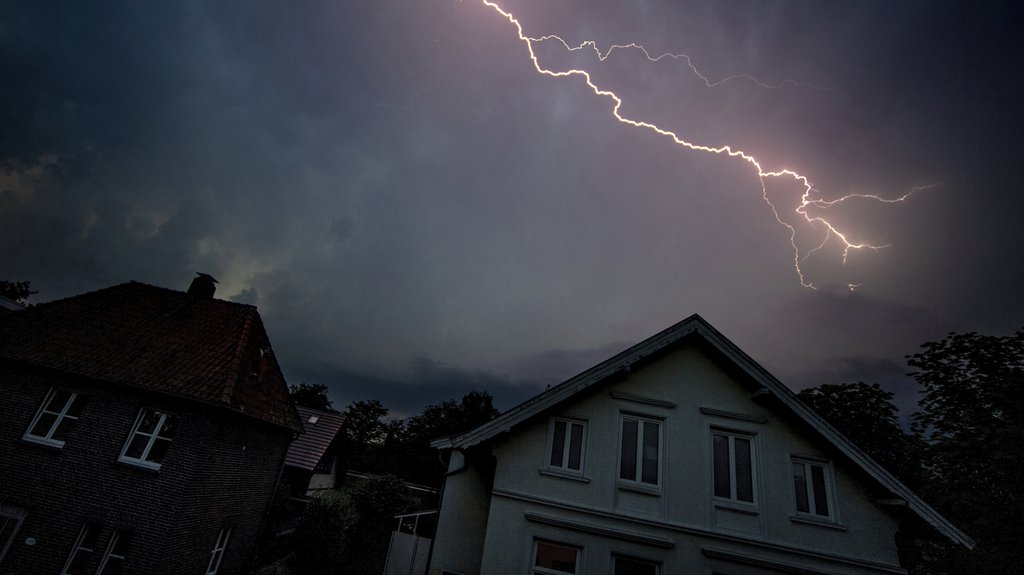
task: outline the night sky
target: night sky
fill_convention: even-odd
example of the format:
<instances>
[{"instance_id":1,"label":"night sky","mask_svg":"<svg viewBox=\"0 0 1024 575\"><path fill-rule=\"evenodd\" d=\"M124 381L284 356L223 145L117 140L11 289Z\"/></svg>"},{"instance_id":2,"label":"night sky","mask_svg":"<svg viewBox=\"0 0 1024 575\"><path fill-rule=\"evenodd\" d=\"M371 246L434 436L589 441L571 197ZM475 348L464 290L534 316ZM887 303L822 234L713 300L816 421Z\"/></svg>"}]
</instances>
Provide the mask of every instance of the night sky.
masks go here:
<instances>
[{"instance_id":1,"label":"night sky","mask_svg":"<svg viewBox=\"0 0 1024 575\"><path fill-rule=\"evenodd\" d=\"M904 356L954 330L1005 335L1024 326L1022 211L1024 67L1024 5L1013 2L834 2L626 0L501 0L531 38L557 34L572 46L593 39L604 59L589 48L570 52L554 40L533 43L540 65L550 70L588 69L595 84L621 97L621 116L657 125L696 145L741 149L768 171L790 169L807 177L819 200L864 193L892 199L927 185L897 204L859 198L807 212L827 219L852 242L891 246L879 251L852 250L844 266L841 242L820 224L793 224L807 287L800 285L789 234L764 199L757 168L742 159L687 149L652 131L616 121L612 99L595 95L580 76L553 78L538 74L514 25L479 0L364 0L344 2L3 2L0 9L0 279L31 281L37 303L132 280L183 290L197 271L219 279L217 297L257 305L289 382L326 383L337 408L359 399L380 398L398 417L475 389L488 390L503 410L696 312L792 388L852 381L879 382L897 394L905 411L917 401ZM766 194L785 221L796 223L803 187L793 178L766 178ZM651 63L638 49L607 49L634 42L667 57Z\"/></svg>"}]
</instances>

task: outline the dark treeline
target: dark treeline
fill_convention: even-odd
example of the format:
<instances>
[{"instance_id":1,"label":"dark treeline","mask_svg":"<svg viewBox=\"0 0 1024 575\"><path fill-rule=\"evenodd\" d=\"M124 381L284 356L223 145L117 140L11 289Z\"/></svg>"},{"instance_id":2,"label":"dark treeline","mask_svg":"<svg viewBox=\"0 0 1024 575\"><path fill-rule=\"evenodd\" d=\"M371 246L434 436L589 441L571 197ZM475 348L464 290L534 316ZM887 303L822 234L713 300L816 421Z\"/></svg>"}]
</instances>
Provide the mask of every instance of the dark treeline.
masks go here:
<instances>
[{"instance_id":1,"label":"dark treeline","mask_svg":"<svg viewBox=\"0 0 1024 575\"><path fill-rule=\"evenodd\" d=\"M914 553L904 559L914 574L1018 573L1021 548L1024 544L1024 498L1020 495L1024 480L1024 404L1024 331L1006 337L952 333L940 341L924 343L921 352L907 356L912 375L922 388L918 412L911 415L911 432L902 430L892 395L876 384L855 383L821 386L800 391L799 397L879 463L922 496L978 543L973 552L949 545L925 526L908 520L900 531Z\"/></svg>"},{"instance_id":2,"label":"dark treeline","mask_svg":"<svg viewBox=\"0 0 1024 575\"><path fill-rule=\"evenodd\" d=\"M445 468L436 449L430 448L429 441L467 431L494 418L498 413L488 392L471 391L458 400L451 400L427 406L420 414L401 420L389 417L389 409L377 400L354 401L345 408L347 443L344 454L347 470L377 475L393 475L405 481L431 487L439 487ZM323 384L301 384L290 387L291 395L297 404L321 410L336 411L327 395L327 388Z\"/></svg>"}]
</instances>

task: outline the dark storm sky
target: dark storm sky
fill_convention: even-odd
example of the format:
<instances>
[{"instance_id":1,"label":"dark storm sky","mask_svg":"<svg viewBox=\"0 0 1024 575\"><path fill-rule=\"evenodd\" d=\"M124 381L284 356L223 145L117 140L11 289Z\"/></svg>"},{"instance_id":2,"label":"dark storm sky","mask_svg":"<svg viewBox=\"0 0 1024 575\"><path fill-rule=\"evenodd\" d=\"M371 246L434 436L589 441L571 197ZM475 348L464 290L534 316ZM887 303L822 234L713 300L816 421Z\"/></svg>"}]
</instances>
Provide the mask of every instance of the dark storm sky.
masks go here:
<instances>
[{"instance_id":1,"label":"dark storm sky","mask_svg":"<svg viewBox=\"0 0 1024 575\"><path fill-rule=\"evenodd\" d=\"M801 268L819 290L800 286L788 233L763 200L756 170L741 160L683 149L661 136L614 121L609 100L595 96L579 78L554 79L537 74L513 26L478 0L366 0L342 2L4 2L0 12L0 279L31 280L38 303L131 280L184 290L196 270L218 277L218 297L258 305L289 381L329 384L336 405L376 397L401 416L475 388L489 390L504 409L693 313L699 313L794 389L822 383L877 381L898 392L905 407L915 402L903 356L952 330L1005 334L1023 326L1021 188L1024 9L1011 2L699 2L627 0L506 0L530 37L557 34L570 43L643 44L653 54L683 54L714 86L709 88L680 58L649 62L636 50L616 50L603 63L591 52L568 53L553 41L537 44L541 64L552 69L587 68L597 83L623 97L622 115L656 124L696 144L741 148L769 170L792 169L806 176L826 201L851 193L897 197L918 186L939 184L895 204L851 200L826 214L850 239L892 247L851 253L845 267L835 240L809 256ZM789 218L801 192L792 180L770 179L769 195ZM805 253L823 240L822 230L802 225L796 240Z\"/></svg>"}]
</instances>

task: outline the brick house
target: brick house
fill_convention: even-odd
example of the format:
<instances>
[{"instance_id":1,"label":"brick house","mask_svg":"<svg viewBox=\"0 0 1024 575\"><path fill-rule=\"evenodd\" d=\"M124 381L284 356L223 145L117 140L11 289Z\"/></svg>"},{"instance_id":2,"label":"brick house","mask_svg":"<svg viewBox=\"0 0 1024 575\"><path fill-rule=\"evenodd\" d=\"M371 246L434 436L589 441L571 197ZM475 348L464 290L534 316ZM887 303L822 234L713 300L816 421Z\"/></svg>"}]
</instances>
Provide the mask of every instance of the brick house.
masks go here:
<instances>
[{"instance_id":1,"label":"brick house","mask_svg":"<svg viewBox=\"0 0 1024 575\"><path fill-rule=\"evenodd\" d=\"M213 299L214 279L201 274L186 293L132 282L0 315L0 573L56 573L222 574L244 572L254 551L256 541L280 475L288 445L301 426L256 307Z\"/></svg>"}]
</instances>

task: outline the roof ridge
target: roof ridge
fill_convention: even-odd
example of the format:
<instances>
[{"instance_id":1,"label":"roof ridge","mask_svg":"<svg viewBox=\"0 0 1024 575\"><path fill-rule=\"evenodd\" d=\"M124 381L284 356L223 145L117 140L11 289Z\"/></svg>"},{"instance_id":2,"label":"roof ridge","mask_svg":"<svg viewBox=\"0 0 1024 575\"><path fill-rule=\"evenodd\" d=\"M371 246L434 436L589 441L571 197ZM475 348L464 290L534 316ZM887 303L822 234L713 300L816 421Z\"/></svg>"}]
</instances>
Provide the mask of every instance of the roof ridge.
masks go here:
<instances>
[{"instance_id":1,"label":"roof ridge","mask_svg":"<svg viewBox=\"0 0 1024 575\"><path fill-rule=\"evenodd\" d=\"M135 280L126 281L121 283L88 291L33 304L24 309L36 308L80 298L89 297L102 292L106 292L133 286L135 286L167 292L183 296L188 295L185 290L178 290L137 281ZM212 301L220 304L245 308L257 309L256 305L218 298L210 298L204 301Z\"/></svg>"}]
</instances>

